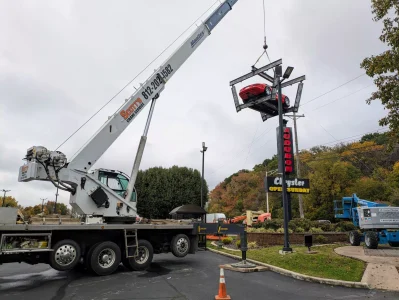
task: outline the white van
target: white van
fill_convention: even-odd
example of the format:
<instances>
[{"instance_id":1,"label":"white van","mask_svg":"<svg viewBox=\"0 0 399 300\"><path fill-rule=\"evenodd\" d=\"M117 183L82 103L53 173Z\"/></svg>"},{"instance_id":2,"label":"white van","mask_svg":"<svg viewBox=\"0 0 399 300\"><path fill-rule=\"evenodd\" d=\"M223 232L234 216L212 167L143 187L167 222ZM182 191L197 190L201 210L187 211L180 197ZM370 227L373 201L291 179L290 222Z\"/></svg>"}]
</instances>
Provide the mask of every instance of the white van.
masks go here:
<instances>
[{"instance_id":1,"label":"white van","mask_svg":"<svg viewBox=\"0 0 399 300\"><path fill-rule=\"evenodd\" d=\"M218 219L222 219L225 220L226 218L225 214L223 213L210 213L212 214L207 214L206 217L206 223L217 223L218 221Z\"/></svg>"}]
</instances>

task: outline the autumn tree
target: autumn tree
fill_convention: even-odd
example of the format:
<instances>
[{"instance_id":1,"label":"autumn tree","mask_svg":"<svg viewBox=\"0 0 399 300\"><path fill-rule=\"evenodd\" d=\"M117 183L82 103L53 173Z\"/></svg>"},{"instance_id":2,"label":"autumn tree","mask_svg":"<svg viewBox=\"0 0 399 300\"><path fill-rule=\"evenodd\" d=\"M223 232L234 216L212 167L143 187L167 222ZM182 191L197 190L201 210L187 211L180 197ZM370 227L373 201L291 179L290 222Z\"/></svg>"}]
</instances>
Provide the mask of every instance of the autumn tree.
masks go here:
<instances>
[{"instance_id":1,"label":"autumn tree","mask_svg":"<svg viewBox=\"0 0 399 300\"><path fill-rule=\"evenodd\" d=\"M0 207L18 207L18 203L14 197L10 196L6 196L5 198L5 202L4 200L4 197L0 197ZM3 204L3 200L5 203L4 204L3 206Z\"/></svg>"},{"instance_id":2,"label":"autumn tree","mask_svg":"<svg viewBox=\"0 0 399 300\"><path fill-rule=\"evenodd\" d=\"M374 15L373 20L378 21L382 20L384 27L380 39L384 43L388 46L388 50L378 55L366 58L361 62L361 67L365 69L368 76L373 77L378 90L372 93L371 97L367 101L368 105L373 100L379 99L384 106L388 111L387 115L379 121L379 126L389 126L390 131L389 145L391 149L399 140L399 51L399 0L372 0L372 12Z\"/></svg>"}]
</instances>

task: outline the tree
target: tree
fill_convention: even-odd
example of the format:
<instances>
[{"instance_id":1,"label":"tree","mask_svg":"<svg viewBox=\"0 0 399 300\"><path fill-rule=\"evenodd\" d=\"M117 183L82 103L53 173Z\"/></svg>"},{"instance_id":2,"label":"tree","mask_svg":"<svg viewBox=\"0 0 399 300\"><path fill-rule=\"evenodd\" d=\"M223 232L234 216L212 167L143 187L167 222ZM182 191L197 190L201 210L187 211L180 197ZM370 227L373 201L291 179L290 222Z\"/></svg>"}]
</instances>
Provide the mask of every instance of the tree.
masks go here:
<instances>
[{"instance_id":1,"label":"tree","mask_svg":"<svg viewBox=\"0 0 399 300\"><path fill-rule=\"evenodd\" d=\"M389 126L390 130L390 134L389 145L391 149L399 140L399 51L399 1L395 0L372 0L372 11L374 15L373 21L378 21L383 20L384 27L379 40L387 44L388 50L376 56L372 56L363 60L360 66L366 70L366 74L372 78L376 77L374 82L378 88L377 92L373 92L371 96L367 101L368 105L372 100L380 99L385 108L388 110L387 116L379 120L379 126Z\"/></svg>"},{"instance_id":2,"label":"tree","mask_svg":"<svg viewBox=\"0 0 399 300\"><path fill-rule=\"evenodd\" d=\"M14 197L10 196L6 196L5 199L5 204L4 206L7 207L18 207L18 203ZM2 195L0 198L0 207L3 207L3 203L4 198Z\"/></svg>"},{"instance_id":3,"label":"tree","mask_svg":"<svg viewBox=\"0 0 399 300\"><path fill-rule=\"evenodd\" d=\"M171 210L179 206L186 204L192 204L201 205L201 176L200 171L185 167L174 166L170 168L155 167L144 171L139 171L136 184L138 199L137 205L139 215L148 218L168 218ZM204 203L206 203L208 196L208 186L204 179Z\"/></svg>"}]
</instances>

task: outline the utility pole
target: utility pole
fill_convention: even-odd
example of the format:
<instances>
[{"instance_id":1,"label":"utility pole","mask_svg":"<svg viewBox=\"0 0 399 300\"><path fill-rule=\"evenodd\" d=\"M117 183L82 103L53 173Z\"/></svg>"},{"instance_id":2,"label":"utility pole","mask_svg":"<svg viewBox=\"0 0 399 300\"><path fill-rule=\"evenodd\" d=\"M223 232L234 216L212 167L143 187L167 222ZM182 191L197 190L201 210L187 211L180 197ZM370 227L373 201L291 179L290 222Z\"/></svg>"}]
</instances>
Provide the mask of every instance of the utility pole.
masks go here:
<instances>
[{"instance_id":1,"label":"utility pole","mask_svg":"<svg viewBox=\"0 0 399 300\"><path fill-rule=\"evenodd\" d=\"M4 189L2 190L4 193L2 206L4 207L5 206L6 194L8 192L12 190L6 190Z\"/></svg>"},{"instance_id":2,"label":"utility pole","mask_svg":"<svg viewBox=\"0 0 399 300\"><path fill-rule=\"evenodd\" d=\"M44 201L48 199L46 198L40 198L42 201L42 214L44 211Z\"/></svg>"},{"instance_id":3,"label":"utility pole","mask_svg":"<svg viewBox=\"0 0 399 300\"><path fill-rule=\"evenodd\" d=\"M201 208L203 208L203 190L204 174L204 159L205 151L206 151L208 147L205 146L205 142L202 142L202 150L199 151L203 154L202 157L202 172L201 189Z\"/></svg>"},{"instance_id":4,"label":"utility pole","mask_svg":"<svg viewBox=\"0 0 399 300\"><path fill-rule=\"evenodd\" d=\"M299 179L301 175L300 172L300 162L299 151L298 142L297 129L297 125L296 121L298 118L305 117L302 113L302 115L296 115L295 111L294 113L293 111L293 115L284 115L291 118L294 122L295 145L295 149L297 161L297 176ZM299 208L300 218L304 218L303 202L302 195L303 194L298 194L299 204Z\"/></svg>"}]
</instances>

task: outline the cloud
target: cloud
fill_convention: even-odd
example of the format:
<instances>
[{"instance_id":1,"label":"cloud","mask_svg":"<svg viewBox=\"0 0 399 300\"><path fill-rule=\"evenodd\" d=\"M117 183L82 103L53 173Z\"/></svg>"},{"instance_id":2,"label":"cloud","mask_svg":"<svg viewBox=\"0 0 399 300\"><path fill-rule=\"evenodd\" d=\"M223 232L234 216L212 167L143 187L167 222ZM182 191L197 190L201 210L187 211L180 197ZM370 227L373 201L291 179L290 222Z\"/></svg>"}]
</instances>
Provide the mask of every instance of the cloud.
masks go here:
<instances>
[{"instance_id":1,"label":"cloud","mask_svg":"<svg viewBox=\"0 0 399 300\"><path fill-rule=\"evenodd\" d=\"M214 0L192 1L173 1L173 5L165 1L120 1L112 3L100 1L55 1L25 2L23 6L14 1L2 2L0 9L0 171L0 184L6 188L24 205L35 204L43 197L54 198L55 189L49 182L17 183L18 169L28 148L34 145L42 145L54 150L140 71L204 11L213 4ZM183 65L168 83L157 103L150 129L141 168L178 165L201 169L202 157L200 151L203 140L209 147L205 156L205 176L211 188L237 170L250 168L276 153L275 129L278 121L273 119L263 123L258 113L248 109L236 113L228 81L248 72L263 50L263 14L261 1L245 1L241 0L198 49ZM270 1L266 2L266 30L269 55L272 61L282 57L284 67L291 65L295 67L292 78L306 74L302 104L362 73L359 65L364 57L382 52L385 48L378 39L382 26L372 21L370 2L361 0L345 1ZM298 121L299 144L301 149L378 129L378 121L385 113L378 101L369 106L364 101L375 88L369 88L319 109L313 110L372 83L366 75L355 81L304 106L300 112L307 116ZM121 170L130 173L148 112L147 107L109 148L94 166ZM69 159L124 102L146 78L179 44L177 43L61 148ZM293 100L297 87L289 87L283 91ZM266 57L262 57L257 66L268 64ZM255 77L237 87L261 80ZM68 194L62 192L61 201L68 202Z\"/></svg>"}]
</instances>

